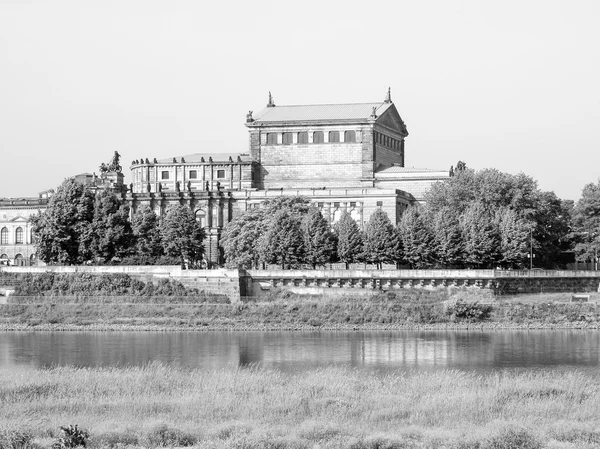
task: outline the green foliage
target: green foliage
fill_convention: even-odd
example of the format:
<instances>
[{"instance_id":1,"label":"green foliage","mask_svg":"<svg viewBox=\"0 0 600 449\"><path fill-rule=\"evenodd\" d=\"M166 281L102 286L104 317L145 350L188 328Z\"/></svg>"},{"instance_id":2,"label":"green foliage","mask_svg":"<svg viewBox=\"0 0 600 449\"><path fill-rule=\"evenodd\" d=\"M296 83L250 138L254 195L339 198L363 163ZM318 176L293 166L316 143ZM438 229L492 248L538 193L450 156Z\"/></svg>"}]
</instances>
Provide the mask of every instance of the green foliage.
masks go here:
<instances>
[{"instance_id":1,"label":"green foliage","mask_svg":"<svg viewBox=\"0 0 600 449\"><path fill-rule=\"evenodd\" d=\"M371 216L366 226L365 233L363 251L363 257L365 261L376 263L378 268L381 268L382 263L390 263L395 262L400 259L400 240L395 230L386 213L380 209L376 209Z\"/></svg>"},{"instance_id":2,"label":"green foliage","mask_svg":"<svg viewBox=\"0 0 600 449\"><path fill-rule=\"evenodd\" d=\"M332 261L336 252L336 241L335 236L332 232L328 222L324 218L319 210L312 206L304 216L301 223L302 232L304 237L305 253L305 260L315 268L318 265L323 265Z\"/></svg>"},{"instance_id":3,"label":"green foliage","mask_svg":"<svg viewBox=\"0 0 600 449\"><path fill-rule=\"evenodd\" d=\"M506 207L502 207L496 211L495 218L495 225L498 227L500 243L499 249L500 257L500 262L505 266L518 268L524 266L529 250L530 231L532 224L518 217L517 213L513 210Z\"/></svg>"},{"instance_id":4,"label":"green foliage","mask_svg":"<svg viewBox=\"0 0 600 449\"><path fill-rule=\"evenodd\" d=\"M259 251L258 246L259 240L265 225L265 211L262 209L251 209L235 218L224 226L221 238L221 245L223 248L226 261L226 266L230 268L243 268L250 269L258 266Z\"/></svg>"},{"instance_id":5,"label":"green foliage","mask_svg":"<svg viewBox=\"0 0 600 449\"><path fill-rule=\"evenodd\" d=\"M354 219L347 212L343 212L339 221L335 224L334 229L337 239L337 255L338 259L346 264L347 269L350 263L360 262L363 251L363 235Z\"/></svg>"},{"instance_id":6,"label":"green foliage","mask_svg":"<svg viewBox=\"0 0 600 449\"><path fill-rule=\"evenodd\" d=\"M483 445L483 449L541 449L544 445L531 432L523 428L515 427L511 427L502 428L497 434L493 435L486 440Z\"/></svg>"},{"instance_id":7,"label":"green foliage","mask_svg":"<svg viewBox=\"0 0 600 449\"><path fill-rule=\"evenodd\" d=\"M573 213L573 231L572 235L576 242L575 249L577 255L577 259L581 261L593 261L600 253L600 178L596 184L590 183L585 186L582 191L582 196L575 206Z\"/></svg>"},{"instance_id":8,"label":"green foliage","mask_svg":"<svg viewBox=\"0 0 600 449\"><path fill-rule=\"evenodd\" d=\"M403 250L403 259L412 267L420 269L430 267L432 263L434 245L432 236L428 224L424 218L422 209L418 206L410 206L403 214L397 228L397 234L401 242Z\"/></svg>"},{"instance_id":9,"label":"green foliage","mask_svg":"<svg viewBox=\"0 0 600 449\"><path fill-rule=\"evenodd\" d=\"M197 439L194 435L184 432L179 429L170 427L165 424L159 424L149 431L146 438L149 447L153 448L156 447L186 447L196 445Z\"/></svg>"},{"instance_id":10,"label":"green foliage","mask_svg":"<svg viewBox=\"0 0 600 449\"><path fill-rule=\"evenodd\" d=\"M480 304L476 301L467 301L460 299L452 300L446 303L445 308L446 314L454 321L464 321L475 322L489 319L493 308L490 304Z\"/></svg>"},{"instance_id":11,"label":"green foliage","mask_svg":"<svg viewBox=\"0 0 600 449\"><path fill-rule=\"evenodd\" d=\"M0 430L0 449L33 449L37 446L33 442L33 435L30 431L12 430Z\"/></svg>"},{"instance_id":12,"label":"green foliage","mask_svg":"<svg viewBox=\"0 0 600 449\"><path fill-rule=\"evenodd\" d=\"M454 267L462 265L464 254L464 249L460 226L459 217L453 210L446 206L434 212L430 224L431 225L433 262L437 265L443 267ZM423 242L420 247L412 251L413 262L410 263L420 268L425 266L419 259L418 254L427 254L429 249L427 231L427 222L420 217L421 221L417 227L417 229L421 226L424 236L414 240ZM424 261L427 262L427 257L423 257Z\"/></svg>"},{"instance_id":13,"label":"green foliage","mask_svg":"<svg viewBox=\"0 0 600 449\"><path fill-rule=\"evenodd\" d=\"M142 261L152 262L155 261L164 255L164 250L161 239L159 228L159 220L155 212L150 207L146 206L135 213L132 218L132 230L135 241L134 247L136 256ZM140 263L145 266L148 263Z\"/></svg>"},{"instance_id":14,"label":"green foliage","mask_svg":"<svg viewBox=\"0 0 600 449\"><path fill-rule=\"evenodd\" d=\"M50 199L47 209L31 217L33 233L38 256L41 260L49 264L61 264L66 265L79 264L85 261L85 255L81 254L82 237L90 234L90 229L94 211L94 196L88 186L84 186L71 179L66 179L58 188L56 192Z\"/></svg>"},{"instance_id":15,"label":"green foliage","mask_svg":"<svg viewBox=\"0 0 600 449\"><path fill-rule=\"evenodd\" d=\"M160 233L165 253L170 256L178 257L183 268L187 263L192 266L196 266L202 259L204 254L204 242L205 235L204 231L192 212L188 206L178 205L171 208L161 222L160 227Z\"/></svg>"},{"instance_id":16,"label":"green foliage","mask_svg":"<svg viewBox=\"0 0 600 449\"><path fill-rule=\"evenodd\" d=\"M89 436L89 432L83 429L79 429L77 425L70 425L67 427L60 426L60 428L63 433L63 436L57 439L57 441L52 445L52 449L64 449L71 448L86 447L88 443Z\"/></svg>"},{"instance_id":17,"label":"green foliage","mask_svg":"<svg viewBox=\"0 0 600 449\"><path fill-rule=\"evenodd\" d=\"M300 217L292 211L284 209L275 213L269 223L268 229L261 237L260 246L261 258L267 263L280 264L282 268L296 268L304 262L305 255L304 238L302 233Z\"/></svg>"},{"instance_id":18,"label":"green foliage","mask_svg":"<svg viewBox=\"0 0 600 449\"><path fill-rule=\"evenodd\" d=\"M464 262L467 266L474 267L490 267L497 259L498 255L499 239L497 231L489 212L485 208L483 204L476 202L468 205L460 219L460 224L464 248Z\"/></svg>"}]
</instances>

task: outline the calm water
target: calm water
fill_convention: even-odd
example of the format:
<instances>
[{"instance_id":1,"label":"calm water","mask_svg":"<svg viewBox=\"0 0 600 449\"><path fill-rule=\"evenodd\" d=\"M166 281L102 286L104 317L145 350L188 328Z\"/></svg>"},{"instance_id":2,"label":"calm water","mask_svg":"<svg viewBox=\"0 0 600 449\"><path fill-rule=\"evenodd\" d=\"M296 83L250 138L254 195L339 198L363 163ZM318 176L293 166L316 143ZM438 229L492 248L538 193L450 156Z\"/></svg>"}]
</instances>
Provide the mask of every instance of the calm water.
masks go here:
<instances>
[{"instance_id":1,"label":"calm water","mask_svg":"<svg viewBox=\"0 0 600 449\"><path fill-rule=\"evenodd\" d=\"M137 332L0 332L0 369L37 368L58 365L97 366L117 366L142 365L157 361L176 366L211 369L232 368L254 364L286 371L293 371L335 365L343 365L380 371L455 369L485 372L507 368L558 368L600 373L600 332L588 331L382 331L378 332L225 332L197 333L173 332L169 333Z\"/></svg>"}]
</instances>

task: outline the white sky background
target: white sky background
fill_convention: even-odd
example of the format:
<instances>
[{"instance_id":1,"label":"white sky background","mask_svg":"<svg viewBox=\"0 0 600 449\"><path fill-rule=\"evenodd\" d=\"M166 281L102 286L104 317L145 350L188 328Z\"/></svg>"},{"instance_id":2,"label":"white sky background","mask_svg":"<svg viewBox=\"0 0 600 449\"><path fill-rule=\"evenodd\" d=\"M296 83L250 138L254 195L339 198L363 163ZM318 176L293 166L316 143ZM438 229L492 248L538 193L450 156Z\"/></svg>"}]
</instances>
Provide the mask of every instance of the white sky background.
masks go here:
<instances>
[{"instance_id":1,"label":"white sky background","mask_svg":"<svg viewBox=\"0 0 600 449\"><path fill-rule=\"evenodd\" d=\"M447 169L461 159L474 169L493 167L511 173L523 172L535 178L543 190L554 190L559 197L577 200L584 185L598 180L600 169L600 0L550 0L460 1L438 0L387 1L239 1L203 2L199 0L0 0L0 197L36 196L39 191L58 186L69 175L97 171L100 163L109 161L115 149L121 153L126 182L130 183L129 166L132 159L177 156L198 152L247 152L248 134L244 123L247 110L259 111L266 105L271 90L276 104L355 103L383 100L388 86L392 86L392 98L410 131L406 143L406 166Z\"/></svg>"}]
</instances>

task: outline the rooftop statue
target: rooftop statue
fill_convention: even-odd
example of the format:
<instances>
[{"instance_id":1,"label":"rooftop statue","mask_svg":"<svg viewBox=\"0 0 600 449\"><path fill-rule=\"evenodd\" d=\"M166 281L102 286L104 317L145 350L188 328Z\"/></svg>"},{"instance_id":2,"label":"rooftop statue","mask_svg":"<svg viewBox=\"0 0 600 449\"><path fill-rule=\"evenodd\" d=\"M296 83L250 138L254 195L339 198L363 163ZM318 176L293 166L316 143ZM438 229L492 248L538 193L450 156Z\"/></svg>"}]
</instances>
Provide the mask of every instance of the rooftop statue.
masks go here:
<instances>
[{"instance_id":1,"label":"rooftop statue","mask_svg":"<svg viewBox=\"0 0 600 449\"><path fill-rule=\"evenodd\" d=\"M122 168L120 164L119 163L121 155L116 151L115 150L113 157L110 162L109 164L102 163L99 168L101 173L104 174L110 172L115 172L120 173L122 172Z\"/></svg>"}]
</instances>

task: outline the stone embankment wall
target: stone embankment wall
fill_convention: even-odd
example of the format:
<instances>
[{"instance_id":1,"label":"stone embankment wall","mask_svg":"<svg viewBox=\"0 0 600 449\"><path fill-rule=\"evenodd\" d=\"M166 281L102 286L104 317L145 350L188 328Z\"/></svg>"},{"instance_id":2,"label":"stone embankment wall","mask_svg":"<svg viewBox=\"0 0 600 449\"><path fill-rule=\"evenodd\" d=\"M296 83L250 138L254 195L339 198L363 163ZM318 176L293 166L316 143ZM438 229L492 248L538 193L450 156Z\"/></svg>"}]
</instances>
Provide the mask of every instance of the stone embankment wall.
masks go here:
<instances>
[{"instance_id":1,"label":"stone embankment wall","mask_svg":"<svg viewBox=\"0 0 600 449\"><path fill-rule=\"evenodd\" d=\"M490 270L227 270L184 270L176 266L93 266L59 267L0 267L0 272L21 273L42 273L48 271L59 273L88 273L93 274L122 273L147 281L157 282L163 278L175 279L187 286L208 292L227 294L233 302L269 296L278 291L287 291L300 294L343 295L364 295L415 289L463 288L482 291L492 296L527 293L570 292L600 292L600 271L580 271L530 270L518 271Z\"/></svg>"}]
</instances>

